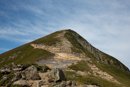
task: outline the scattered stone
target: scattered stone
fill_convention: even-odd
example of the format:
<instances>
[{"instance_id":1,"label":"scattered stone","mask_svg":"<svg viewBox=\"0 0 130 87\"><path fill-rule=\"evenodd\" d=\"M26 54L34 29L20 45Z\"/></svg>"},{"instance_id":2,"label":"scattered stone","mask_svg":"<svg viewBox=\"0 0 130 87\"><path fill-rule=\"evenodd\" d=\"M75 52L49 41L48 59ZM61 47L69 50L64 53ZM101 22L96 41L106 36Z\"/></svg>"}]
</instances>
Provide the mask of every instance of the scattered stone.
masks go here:
<instances>
[{"instance_id":1,"label":"scattered stone","mask_svg":"<svg viewBox=\"0 0 130 87\"><path fill-rule=\"evenodd\" d=\"M84 85L78 86L76 82L74 81L66 81L66 78L63 71L62 70L58 68L50 69L45 65L46 66L30 65L20 65L22 64L18 65L12 64L12 66L6 66L6 68L2 68L0 72L1 73L0 82L3 84L1 85L0 83L0 87L2 86L7 87L12 87L10 86L18 87L16 86L25 87L98 87L100 86L92 85ZM2 72L5 71L6 71L6 73ZM8 70L8 75L7 73Z\"/></svg>"},{"instance_id":2,"label":"scattered stone","mask_svg":"<svg viewBox=\"0 0 130 87\"><path fill-rule=\"evenodd\" d=\"M14 70L12 71L22 71L22 68L17 67L12 69Z\"/></svg>"}]
</instances>

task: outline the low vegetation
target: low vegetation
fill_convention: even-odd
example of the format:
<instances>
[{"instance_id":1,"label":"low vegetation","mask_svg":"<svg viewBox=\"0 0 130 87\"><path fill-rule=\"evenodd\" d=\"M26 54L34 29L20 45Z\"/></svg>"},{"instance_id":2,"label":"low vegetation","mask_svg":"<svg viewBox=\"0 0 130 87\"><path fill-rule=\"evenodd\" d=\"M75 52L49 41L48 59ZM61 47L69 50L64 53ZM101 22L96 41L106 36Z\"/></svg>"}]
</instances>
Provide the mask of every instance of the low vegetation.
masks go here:
<instances>
[{"instance_id":1,"label":"low vegetation","mask_svg":"<svg viewBox=\"0 0 130 87\"><path fill-rule=\"evenodd\" d=\"M41 59L46 59L50 58L54 56L54 54L42 49L35 49L29 45L25 45L19 48L17 48L4 54L5 55L0 56L1 59L2 57L2 60L0 60L1 62L0 66L11 64L13 62L17 64L28 64L33 63ZM7 62L4 62L5 61Z\"/></svg>"},{"instance_id":2,"label":"low vegetation","mask_svg":"<svg viewBox=\"0 0 130 87\"><path fill-rule=\"evenodd\" d=\"M36 40L31 43L41 44L50 45L48 46L54 45L58 42L60 42L60 40L56 38L57 35L61 33L61 31L57 31L59 32L55 32L51 34Z\"/></svg>"},{"instance_id":3,"label":"low vegetation","mask_svg":"<svg viewBox=\"0 0 130 87\"><path fill-rule=\"evenodd\" d=\"M86 84L90 85L88 84L92 85L96 85L100 87L122 87L122 85L119 85L115 83L111 82L110 82L99 77L96 77L92 75L81 76L76 74L75 72L67 71L65 73L67 80L71 80L75 81L79 84Z\"/></svg>"},{"instance_id":4,"label":"low vegetation","mask_svg":"<svg viewBox=\"0 0 130 87\"><path fill-rule=\"evenodd\" d=\"M77 71L85 71L83 72L87 71L87 72L92 70L90 68L89 66L88 66L86 61L80 61L76 64L72 64L72 65L68 67L71 69Z\"/></svg>"},{"instance_id":5,"label":"low vegetation","mask_svg":"<svg viewBox=\"0 0 130 87\"><path fill-rule=\"evenodd\" d=\"M65 35L65 37L70 41L68 42L72 42L70 43L74 46L71 48L73 52L82 53L84 49L81 45L80 43L79 45L79 43L76 39L74 35L70 32L66 32Z\"/></svg>"},{"instance_id":6,"label":"low vegetation","mask_svg":"<svg viewBox=\"0 0 130 87\"><path fill-rule=\"evenodd\" d=\"M110 65L109 65L101 63L95 63L100 69L108 73L118 80L120 82L124 84L125 84L126 87L129 87L130 85L130 72L121 70L121 69L114 67L116 66Z\"/></svg>"}]
</instances>

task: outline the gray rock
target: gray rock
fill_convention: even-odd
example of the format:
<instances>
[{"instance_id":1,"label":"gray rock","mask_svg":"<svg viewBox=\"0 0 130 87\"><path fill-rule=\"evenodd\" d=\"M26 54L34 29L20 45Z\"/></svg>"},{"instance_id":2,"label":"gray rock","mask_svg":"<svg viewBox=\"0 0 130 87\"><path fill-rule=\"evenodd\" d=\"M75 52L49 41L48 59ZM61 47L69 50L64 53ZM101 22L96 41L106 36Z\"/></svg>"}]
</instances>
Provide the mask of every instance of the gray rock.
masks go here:
<instances>
[{"instance_id":1,"label":"gray rock","mask_svg":"<svg viewBox=\"0 0 130 87\"><path fill-rule=\"evenodd\" d=\"M13 67L13 71L16 71L14 72L18 71L22 71L22 68L18 67L14 68Z\"/></svg>"},{"instance_id":2,"label":"gray rock","mask_svg":"<svg viewBox=\"0 0 130 87\"><path fill-rule=\"evenodd\" d=\"M32 65L26 69L25 70L23 73L23 76L25 74L26 79L29 80L41 80L41 77L39 76L37 68L33 65Z\"/></svg>"},{"instance_id":3,"label":"gray rock","mask_svg":"<svg viewBox=\"0 0 130 87\"><path fill-rule=\"evenodd\" d=\"M56 82L65 81L66 79L64 74L62 70L57 68L56 69L52 69L51 74L51 75L54 80L54 82Z\"/></svg>"},{"instance_id":4,"label":"gray rock","mask_svg":"<svg viewBox=\"0 0 130 87\"><path fill-rule=\"evenodd\" d=\"M26 78L25 72L22 72L21 74L22 78L21 79L25 80Z\"/></svg>"},{"instance_id":5,"label":"gray rock","mask_svg":"<svg viewBox=\"0 0 130 87\"><path fill-rule=\"evenodd\" d=\"M10 68L1 68L0 71L0 73L4 74L8 74L12 71L11 70Z\"/></svg>"},{"instance_id":6,"label":"gray rock","mask_svg":"<svg viewBox=\"0 0 130 87\"><path fill-rule=\"evenodd\" d=\"M8 78L7 74L6 76L5 74L2 79L5 80L9 79Z\"/></svg>"}]
</instances>

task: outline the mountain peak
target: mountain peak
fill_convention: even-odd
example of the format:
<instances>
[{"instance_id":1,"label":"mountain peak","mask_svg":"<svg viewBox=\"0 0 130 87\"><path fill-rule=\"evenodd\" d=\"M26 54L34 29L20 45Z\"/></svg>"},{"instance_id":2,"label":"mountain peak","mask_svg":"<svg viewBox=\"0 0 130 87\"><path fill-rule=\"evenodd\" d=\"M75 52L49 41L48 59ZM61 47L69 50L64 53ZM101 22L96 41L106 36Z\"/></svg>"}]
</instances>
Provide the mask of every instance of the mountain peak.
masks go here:
<instances>
[{"instance_id":1,"label":"mountain peak","mask_svg":"<svg viewBox=\"0 0 130 87\"><path fill-rule=\"evenodd\" d=\"M65 32L76 32L74 30L70 29L63 29L58 31ZM57 31L56 30L56 32L57 32Z\"/></svg>"},{"instance_id":2,"label":"mountain peak","mask_svg":"<svg viewBox=\"0 0 130 87\"><path fill-rule=\"evenodd\" d=\"M86 40L76 32L71 29L65 29L63 30L57 31L44 37L38 39L27 44L13 50L8 52L4 53L5 55L8 54L9 54L9 56L13 55L17 57L19 57L15 55L22 52L20 51L26 49L29 51L34 51L33 48L38 48L35 50L41 49L39 50L43 51L43 49L46 54L46 57L48 53L49 55L49 57L56 54L57 53L63 53L72 54L76 55L75 54L80 57L83 56L81 57L86 57L86 56L102 63L108 64L116 67L123 70L128 71L130 70L123 64L119 61L113 57L99 50L93 46ZM0 55L3 57L6 57L2 55ZM29 56L31 54L30 52ZM15 52L17 53L14 53Z\"/></svg>"},{"instance_id":3,"label":"mountain peak","mask_svg":"<svg viewBox=\"0 0 130 87\"><path fill-rule=\"evenodd\" d=\"M36 40L21 46L11 50L0 55L0 67L6 66L12 64L35 64L42 65L40 66L46 65L51 68L60 68L65 70L68 77L68 79L73 79L82 83L84 83L84 81L90 84L91 80L96 84L102 87L111 87L114 85L114 86L115 87L129 87L130 83L126 83L130 81L130 80L128 80L130 76L130 72L128 68L123 64L115 58L101 51L93 46L86 40L84 38L74 31L70 29L67 29L63 30L57 31L44 37L40 38ZM106 84L110 84L108 83L114 84L112 85L108 86ZM124 86L121 84L126 84L129 86ZM100 82L100 80L104 82L105 84L102 84L102 82ZM94 77L90 79L91 76L93 76ZM99 82L96 82L94 81L98 81Z\"/></svg>"}]
</instances>

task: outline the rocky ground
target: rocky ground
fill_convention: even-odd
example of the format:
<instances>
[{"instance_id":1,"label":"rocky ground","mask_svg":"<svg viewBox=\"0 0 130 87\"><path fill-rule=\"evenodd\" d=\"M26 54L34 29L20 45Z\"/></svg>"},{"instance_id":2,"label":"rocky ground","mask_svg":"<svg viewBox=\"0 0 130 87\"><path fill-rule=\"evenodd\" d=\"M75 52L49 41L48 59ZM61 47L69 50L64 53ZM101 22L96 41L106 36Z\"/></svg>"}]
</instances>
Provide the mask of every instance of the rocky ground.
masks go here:
<instances>
[{"instance_id":1,"label":"rocky ground","mask_svg":"<svg viewBox=\"0 0 130 87\"><path fill-rule=\"evenodd\" d=\"M0 69L0 87L99 87L95 85L79 85L74 81L67 80L65 75L64 74L63 70L56 68L51 69L46 66L47 65L42 66L34 65L36 64L30 65L25 64L27 65L20 64L18 65L15 64L13 64L9 66L6 66Z\"/></svg>"}]
</instances>

